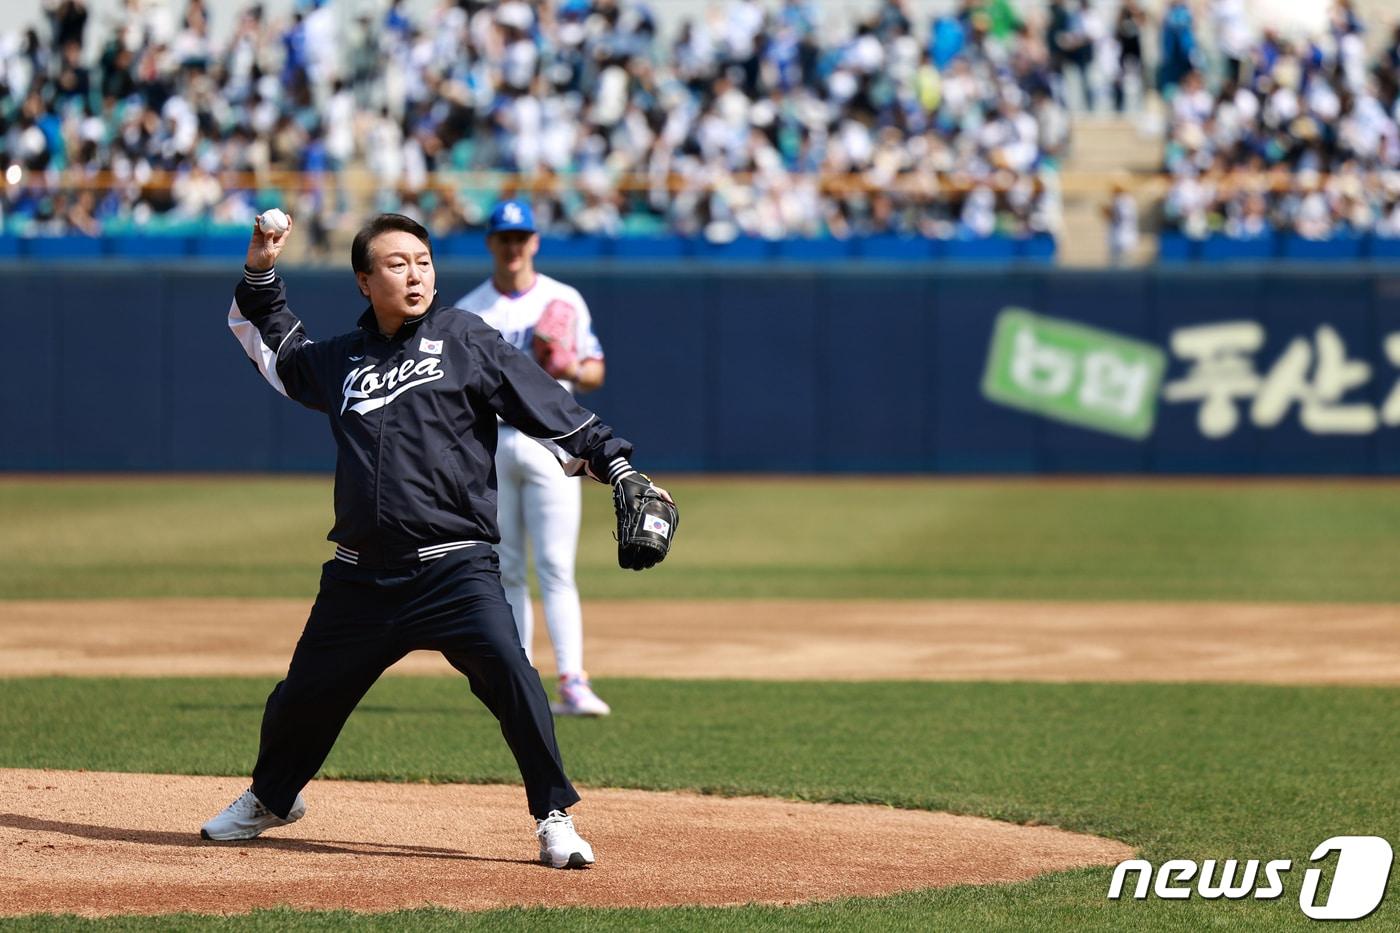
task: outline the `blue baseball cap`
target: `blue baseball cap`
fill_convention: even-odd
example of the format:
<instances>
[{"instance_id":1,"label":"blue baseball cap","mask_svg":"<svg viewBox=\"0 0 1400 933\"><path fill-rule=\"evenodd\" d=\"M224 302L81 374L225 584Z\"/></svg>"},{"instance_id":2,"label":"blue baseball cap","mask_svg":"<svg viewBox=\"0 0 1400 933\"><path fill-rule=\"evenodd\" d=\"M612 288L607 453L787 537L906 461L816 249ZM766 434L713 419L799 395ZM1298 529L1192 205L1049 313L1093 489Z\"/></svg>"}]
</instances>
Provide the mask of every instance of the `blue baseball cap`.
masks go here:
<instances>
[{"instance_id":1,"label":"blue baseball cap","mask_svg":"<svg viewBox=\"0 0 1400 933\"><path fill-rule=\"evenodd\" d=\"M496 205L490 216L488 226L488 235L500 232L515 231L535 232L533 213L527 201L508 200Z\"/></svg>"}]
</instances>

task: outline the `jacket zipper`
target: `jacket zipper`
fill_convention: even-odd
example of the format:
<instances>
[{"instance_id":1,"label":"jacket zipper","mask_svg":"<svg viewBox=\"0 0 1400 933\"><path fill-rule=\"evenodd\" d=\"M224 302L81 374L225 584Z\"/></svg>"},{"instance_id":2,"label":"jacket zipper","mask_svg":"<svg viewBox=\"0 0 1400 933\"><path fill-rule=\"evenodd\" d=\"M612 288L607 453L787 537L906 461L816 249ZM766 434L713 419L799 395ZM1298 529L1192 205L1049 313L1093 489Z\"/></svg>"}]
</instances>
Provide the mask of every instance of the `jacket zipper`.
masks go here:
<instances>
[{"instance_id":1,"label":"jacket zipper","mask_svg":"<svg viewBox=\"0 0 1400 933\"><path fill-rule=\"evenodd\" d=\"M375 526L377 530L382 528L381 478L382 474L384 426L387 416L388 405L379 408L379 422L376 433L375 470L375 489L374 493L375 509ZM397 361L398 353L390 355L390 359ZM380 388L386 395L389 388L385 385Z\"/></svg>"}]
</instances>

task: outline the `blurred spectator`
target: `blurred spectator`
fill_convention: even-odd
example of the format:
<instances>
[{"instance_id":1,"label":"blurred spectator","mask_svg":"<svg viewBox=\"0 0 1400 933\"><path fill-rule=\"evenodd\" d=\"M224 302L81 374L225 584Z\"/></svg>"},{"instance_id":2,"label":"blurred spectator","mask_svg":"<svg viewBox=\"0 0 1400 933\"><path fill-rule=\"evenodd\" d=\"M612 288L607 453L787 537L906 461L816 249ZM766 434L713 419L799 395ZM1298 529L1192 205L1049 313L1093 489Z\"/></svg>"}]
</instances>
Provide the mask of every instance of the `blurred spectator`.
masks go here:
<instances>
[{"instance_id":1,"label":"blurred spectator","mask_svg":"<svg viewBox=\"0 0 1400 933\"><path fill-rule=\"evenodd\" d=\"M1246 13L1245 0L1211 0L1210 10L1215 32L1216 48L1223 61L1224 81L1237 84L1242 78L1244 65L1249 56L1253 42L1252 32Z\"/></svg>"},{"instance_id":2,"label":"blurred spectator","mask_svg":"<svg viewBox=\"0 0 1400 933\"><path fill-rule=\"evenodd\" d=\"M1131 193L1120 183L1116 183L1112 186L1109 203L1104 207L1104 215L1107 226L1110 263L1116 266L1131 263L1138 244L1138 212L1136 202Z\"/></svg>"},{"instance_id":3,"label":"blurred spectator","mask_svg":"<svg viewBox=\"0 0 1400 933\"><path fill-rule=\"evenodd\" d=\"M1161 59L1159 65L1158 87L1163 95L1170 97L1184 76L1196 67L1197 52L1192 13L1185 0L1171 0L1161 24Z\"/></svg>"},{"instance_id":4,"label":"blurred spectator","mask_svg":"<svg viewBox=\"0 0 1400 933\"><path fill-rule=\"evenodd\" d=\"M1119 61L1113 76L1113 94L1115 111L1122 112L1126 109L1130 94L1141 95L1145 86L1144 80L1145 72L1142 45L1142 36L1147 18L1135 0L1124 0L1119 9L1113 35L1118 45Z\"/></svg>"},{"instance_id":5,"label":"blurred spectator","mask_svg":"<svg viewBox=\"0 0 1400 933\"><path fill-rule=\"evenodd\" d=\"M1049 22L1046 37L1046 44L1050 51L1051 68L1062 78L1068 73L1074 73L1077 81L1076 90L1084 107L1088 108L1088 68L1093 57L1092 39L1086 27L1084 0L1051 0L1049 7Z\"/></svg>"},{"instance_id":6,"label":"blurred spectator","mask_svg":"<svg viewBox=\"0 0 1400 933\"><path fill-rule=\"evenodd\" d=\"M44 11L49 21L53 49L60 50L75 43L81 51L83 46L85 29L89 16L85 0L44 0Z\"/></svg>"}]
</instances>

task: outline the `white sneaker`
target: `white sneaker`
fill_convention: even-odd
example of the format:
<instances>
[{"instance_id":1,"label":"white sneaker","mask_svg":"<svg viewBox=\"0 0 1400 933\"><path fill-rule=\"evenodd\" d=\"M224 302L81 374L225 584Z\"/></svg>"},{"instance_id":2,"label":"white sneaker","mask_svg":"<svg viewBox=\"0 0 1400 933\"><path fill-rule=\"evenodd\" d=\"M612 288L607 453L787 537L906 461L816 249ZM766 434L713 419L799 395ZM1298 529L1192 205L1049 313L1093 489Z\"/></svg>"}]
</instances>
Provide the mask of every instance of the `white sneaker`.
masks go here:
<instances>
[{"instance_id":1,"label":"white sneaker","mask_svg":"<svg viewBox=\"0 0 1400 933\"><path fill-rule=\"evenodd\" d=\"M287 819L280 818L265 807L249 788L223 811L205 823L201 829L201 838L221 841L253 839L267 829L290 824L305 816L306 804L298 793Z\"/></svg>"},{"instance_id":2,"label":"white sneaker","mask_svg":"<svg viewBox=\"0 0 1400 933\"><path fill-rule=\"evenodd\" d=\"M539 840L540 849L539 860L555 868L582 868L595 862L594 855L590 846L579 836L574 827L572 817L561 811L556 810L550 812L545 820L537 821L536 834Z\"/></svg>"},{"instance_id":3,"label":"white sneaker","mask_svg":"<svg viewBox=\"0 0 1400 933\"><path fill-rule=\"evenodd\" d=\"M559 679L558 690L559 699L551 704L551 710L555 715L568 716L605 716L611 713L609 705L600 699L592 689L586 673L563 674Z\"/></svg>"}]
</instances>

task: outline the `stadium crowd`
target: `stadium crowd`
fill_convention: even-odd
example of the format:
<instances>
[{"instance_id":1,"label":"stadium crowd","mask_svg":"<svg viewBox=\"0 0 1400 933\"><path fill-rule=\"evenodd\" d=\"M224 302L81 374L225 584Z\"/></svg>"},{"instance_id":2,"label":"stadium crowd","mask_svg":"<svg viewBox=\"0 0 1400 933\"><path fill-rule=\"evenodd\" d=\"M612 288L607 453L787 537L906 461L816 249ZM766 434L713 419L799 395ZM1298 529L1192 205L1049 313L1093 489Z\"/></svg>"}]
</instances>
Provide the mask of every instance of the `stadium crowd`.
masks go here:
<instances>
[{"instance_id":1,"label":"stadium crowd","mask_svg":"<svg viewBox=\"0 0 1400 933\"><path fill-rule=\"evenodd\" d=\"M1400 25L1384 38L1379 56L1367 54L1364 24L1348 0L1335 4L1327 31L1306 41L1292 41L1244 19L1241 0L1216 0L1217 23L1228 31L1217 43L1224 53L1213 73L1194 52L1187 55L1177 83L1169 89L1170 118L1164 165L1174 178L1164 205L1165 225L1198 240L1214 233L1244 240L1286 232L1314 241L1345 235L1400 237ZM1190 31L1189 11L1179 18ZM1178 0L1172 10L1186 9Z\"/></svg>"},{"instance_id":2,"label":"stadium crowd","mask_svg":"<svg viewBox=\"0 0 1400 933\"><path fill-rule=\"evenodd\" d=\"M321 236L367 206L416 214L438 234L479 226L484 205L504 192L531 196L547 232L618 234L669 232L723 239L742 234L767 237L896 233L943 237L1026 233L1054 228L1058 206L1054 169L1070 141L1061 75L1080 61L1078 2L1056 3L1049 23L1021 22L1009 0L961 0L955 13L916 23L901 0L878 0L863 21L823 22L815 0L726 0L664 41L653 9L632 0L444 0L430 15L414 17L396 0L374 15L347 18L323 0L303 0L284 21L249 3L224 41L210 39L208 0L168 3L127 0L118 17L91 15L83 0L45 0L46 22L0 35L0 162L6 230L34 234L187 224L246 225L284 170L310 179L292 208Z\"/></svg>"}]
</instances>

